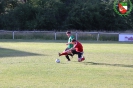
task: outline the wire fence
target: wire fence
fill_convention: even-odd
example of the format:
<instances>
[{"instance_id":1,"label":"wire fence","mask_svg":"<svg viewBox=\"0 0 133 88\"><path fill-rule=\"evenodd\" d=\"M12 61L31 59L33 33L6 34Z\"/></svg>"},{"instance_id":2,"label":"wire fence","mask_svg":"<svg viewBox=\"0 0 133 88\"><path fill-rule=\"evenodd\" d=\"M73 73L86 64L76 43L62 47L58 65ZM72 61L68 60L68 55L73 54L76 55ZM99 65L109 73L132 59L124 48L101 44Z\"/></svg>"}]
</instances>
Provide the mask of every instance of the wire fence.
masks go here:
<instances>
[{"instance_id":1,"label":"wire fence","mask_svg":"<svg viewBox=\"0 0 133 88\"><path fill-rule=\"evenodd\" d=\"M53 40L64 40L68 39L68 38L65 33L66 32L62 32L46 31L0 31L0 39L38 39ZM85 40L100 41L118 41L119 37L119 34L121 33L114 33L98 32L79 32L75 31L77 32L72 32L72 36L73 34L77 40Z\"/></svg>"}]
</instances>

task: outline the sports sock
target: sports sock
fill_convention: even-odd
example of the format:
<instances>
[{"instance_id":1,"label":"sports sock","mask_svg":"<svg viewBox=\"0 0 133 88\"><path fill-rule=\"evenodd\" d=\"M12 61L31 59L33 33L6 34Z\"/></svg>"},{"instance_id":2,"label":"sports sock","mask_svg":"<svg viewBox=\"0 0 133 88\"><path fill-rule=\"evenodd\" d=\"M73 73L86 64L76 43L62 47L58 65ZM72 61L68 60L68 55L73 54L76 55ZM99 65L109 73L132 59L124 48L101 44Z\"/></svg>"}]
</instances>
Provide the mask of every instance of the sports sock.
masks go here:
<instances>
[{"instance_id":1,"label":"sports sock","mask_svg":"<svg viewBox=\"0 0 133 88\"><path fill-rule=\"evenodd\" d=\"M67 60L70 61L70 59L68 55L66 55Z\"/></svg>"},{"instance_id":2,"label":"sports sock","mask_svg":"<svg viewBox=\"0 0 133 88\"><path fill-rule=\"evenodd\" d=\"M67 55L69 53L66 52L64 52L59 55Z\"/></svg>"}]
</instances>

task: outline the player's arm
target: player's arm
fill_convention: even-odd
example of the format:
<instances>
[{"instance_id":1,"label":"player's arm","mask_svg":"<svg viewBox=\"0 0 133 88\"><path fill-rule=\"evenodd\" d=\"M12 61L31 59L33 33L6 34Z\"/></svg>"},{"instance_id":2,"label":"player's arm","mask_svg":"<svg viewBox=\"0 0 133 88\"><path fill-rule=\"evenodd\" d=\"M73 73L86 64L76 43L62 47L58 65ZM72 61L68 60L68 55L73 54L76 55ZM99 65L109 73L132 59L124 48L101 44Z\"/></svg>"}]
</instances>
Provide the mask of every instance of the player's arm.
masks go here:
<instances>
[{"instance_id":1,"label":"player's arm","mask_svg":"<svg viewBox=\"0 0 133 88\"><path fill-rule=\"evenodd\" d=\"M70 42L68 43L66 43L66 45L73 44Z\"/></svg>"},{"instance_id":2,"label":"player's arm","mask_svg":"<svg viewBox=\"0 0 133 88\"><path fill-rule=\"evenodd\" d=\"M75 50L75 44L71 49L67 50L70 51Z\"/></svg>"}]
</instances>

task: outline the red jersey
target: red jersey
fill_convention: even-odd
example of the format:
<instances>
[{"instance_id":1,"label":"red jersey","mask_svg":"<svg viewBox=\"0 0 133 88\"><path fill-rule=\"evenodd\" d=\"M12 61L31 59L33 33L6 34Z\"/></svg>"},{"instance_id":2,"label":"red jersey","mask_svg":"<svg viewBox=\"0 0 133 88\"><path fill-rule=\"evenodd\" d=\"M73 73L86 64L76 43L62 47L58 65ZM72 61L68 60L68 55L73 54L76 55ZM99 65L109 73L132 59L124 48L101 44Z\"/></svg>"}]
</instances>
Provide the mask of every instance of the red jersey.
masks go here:
<instances>
[{"instance_id":1,"label":"red jersey","mask_svg":"<svg viewBox=\"0 0 133 88\"><path fill-rule=\"evenodd\" d=\"M76 42L74 45L74 49L75 48L77 52L83 52L83 47L81 43L77 41Z\"/></svg>"}]
</instances>

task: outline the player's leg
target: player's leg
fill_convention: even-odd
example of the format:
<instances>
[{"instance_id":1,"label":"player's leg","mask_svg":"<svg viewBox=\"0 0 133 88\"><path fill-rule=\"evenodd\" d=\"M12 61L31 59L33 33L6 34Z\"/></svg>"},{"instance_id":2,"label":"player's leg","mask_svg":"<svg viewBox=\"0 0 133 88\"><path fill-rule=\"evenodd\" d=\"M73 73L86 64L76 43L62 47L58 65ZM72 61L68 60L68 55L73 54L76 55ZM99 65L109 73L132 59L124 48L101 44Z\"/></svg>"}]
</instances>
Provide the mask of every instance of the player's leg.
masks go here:
<instances>
[{"instance_id":1,"label":"player's leg","mask_svg":"<svg viewBox=\"0 0 133 88\"><path fill-rule=\"evenodd\" d=\"M71 61L68 55L65 56L68 61Z\"/></svg>"},{"instance_id":2,"label":"player's leg","mask_svg":"<svg viewBox=\"0 0 133 88\"><path fill-rule=\"evenodd\" d=\"M70 48L66 48L62 53L58 53L60 57L61 56L64 55L68 55L67 50Z\"/></svg>"},{"instance_id":3,"label":"player's leg","mask_svg":"<svg viewBox=\"0 0 133 88\"><path fill-rule=\"evenodd\" d=\"M81 60L82 61L86 60L85 59L84 55Z\"/></svg>"},{"instance_id":4,"label":"player's leg","mask_svg":"<svg viewBox=\"0 0 133 88\"><path fill-rule=\"evenodd\" d=\"M78 52L78 62L80 62L86 59L85 58L83 55L83 52Z\"/></svg>"},{"instance_id":5,"label":"player's leg","mask_svg":"<svg viewBox=\"0 0 133 88\"><path fill-rule=\"evenodd\" d=\"M68 55L68 52L63 52L58 54L60 55L58 56L67 55Z\"/></svg>"},{"instance_id":6,"label":"player's leg","mask_svg":"<svg viewBox=\"0 0 133 88\"><path fill-rule=\"evenodd\" d=\"M73 53L69 50L68 50L66 51L65 51L61 53L59 53L59 56L71 54Z\"/></svg>"},{"instance_id":7,"label":"player's leg","mask_svg":"<svg viewBox=\"0 0 133 88\"><path fill-rule=\"evenodd\" d=\"M72 49L71 53L66 55L67 60L70 61L69 54L73 59L73 55L76 54L74 49L73 51ZM67 49L66 48L66 50L67 50Z\"/></svg>"},{"instance_id":8,"label":"player's leg","mask_svg":"<svg viewBox=\"0 0 133 88\"><path fill-rule=\"evenodd\" d=\"M70 59L68 55L72 55L70 54L69 54L65 55L65 56L68 61L70 61ZM70 48L66 48L65 51L66 51Z\"/></svg>"},{"instance_id":9,"label":"player's leg","mask_svg":"<svg viewBox=\"0 0 133 88\"><path fill-rule=\"evenodd\" d=\"M74 57L75 54L77 54L76 50L71 50L71 51Z\"/></svg>"},{"instance_id":10,"label":"player's leg","mask_svg":"<svg viewBox=\"0 0 133 88\"><path fill-rule=\"evenodd\" d=\"M67 55L70 55L72 57L73 57L73 53L72 52ZM69 48L65 49L67 50L71 49Z\"/></svg>"},{"instance_id":11,"label":"player's leg","mask_svg":"<svg viewBox=\"0 0 133 88\"><path fill-rule=\"evenodd\" d=\"M77 50L72 50L73 55L74 54L77 54L78 56L78 61L81 62L82 53L75 51Z\"/></svg>"}]
</instances>

